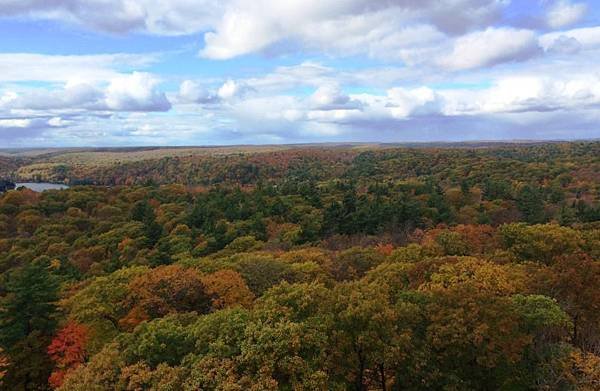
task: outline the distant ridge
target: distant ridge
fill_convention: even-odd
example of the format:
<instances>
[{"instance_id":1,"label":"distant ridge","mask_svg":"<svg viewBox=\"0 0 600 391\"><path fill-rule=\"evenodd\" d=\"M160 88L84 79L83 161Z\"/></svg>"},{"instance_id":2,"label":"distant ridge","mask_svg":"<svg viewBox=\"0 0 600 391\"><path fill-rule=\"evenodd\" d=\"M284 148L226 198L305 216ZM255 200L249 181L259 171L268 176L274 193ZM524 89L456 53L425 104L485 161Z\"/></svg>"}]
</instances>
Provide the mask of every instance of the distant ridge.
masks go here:
<instances>
[{"instance_id":1,"label":"distant ridge","mask_svg":"<svg viewBox=\"0 0 600 391\"><path fill-rule=\"evenodd\" d=\"M46 147L0 148L0 156L39 156L44 155L51 156L57 153L98 152L137 152L141 151L198 149L202 150L247 148L252 149L277 148L283 149L294 148L313 148L324 147L328 148L345 147L355 147L430 148L481 148L492 147L533 145L567 143L574 143L599 142L598 138L590 139L562 140L561 139L551 140L520 139L508 140L481 140L459 141L428 141L424 142L418 141L394 142L335 142L309 143L263 144L239 144L217 145L182 145L174 146L168 145L162 146L158 145L122 146L108 146L96 147L92 146L72 147Z\"/></svg>"}]
</instances>

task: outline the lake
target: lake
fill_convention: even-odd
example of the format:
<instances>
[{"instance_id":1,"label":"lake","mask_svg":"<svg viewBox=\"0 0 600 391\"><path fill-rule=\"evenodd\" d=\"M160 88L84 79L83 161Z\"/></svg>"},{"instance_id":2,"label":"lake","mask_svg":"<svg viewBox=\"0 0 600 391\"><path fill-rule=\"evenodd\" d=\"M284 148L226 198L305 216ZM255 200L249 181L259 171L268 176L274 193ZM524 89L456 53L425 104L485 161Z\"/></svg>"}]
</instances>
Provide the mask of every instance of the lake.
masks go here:
<instances>
[{"instance_id":1,"label":"lake","mask_svg":"<svg viewBox=\"0 0 600 391\"><path fill-rule=\"evenodd\" d=\"M69 186L63 184L49 183L36 183L26 182L24 183L16 183L16 188L17 188L21 186L28 188L36 192L41 192L47 190L58 190L67 189Z\"/></svg>"}]
</instances>

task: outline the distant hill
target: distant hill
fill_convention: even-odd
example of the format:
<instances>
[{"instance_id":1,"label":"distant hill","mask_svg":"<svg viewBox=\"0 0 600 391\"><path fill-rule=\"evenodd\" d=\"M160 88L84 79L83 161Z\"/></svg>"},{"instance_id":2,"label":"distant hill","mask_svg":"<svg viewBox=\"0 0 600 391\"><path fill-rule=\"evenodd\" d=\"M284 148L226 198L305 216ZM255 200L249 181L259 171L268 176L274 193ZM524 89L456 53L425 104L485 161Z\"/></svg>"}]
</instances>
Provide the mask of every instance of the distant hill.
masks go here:
<instances>
[{"instance_id":1,"label":"distant hill","mask_svg":"<svg viewBox=\"0 0 600 391\"><path fill-rule=\"evenodd\" d=\"M403 154L418 155L431 152L441 160L459 159L473 153L483 158L529 160L536 156L574 155L573 159L591 154L600 154L600 142L545 142L524 140L503 142L482 141L450 143L444 142L416 143L332 143L318 144L211 146L203 147L156 147L92 148L0 149L0 177L21 181L39 181L72 184L97 184L102 185L156 183L179 183L191 185L206 185L220 183L239 183L244 185L291 176L300 175L303 171L315 173L324 179L333 178L356 169L355 160L367 153L375 153L375 160L389 160L389 155L401 158ZM423 164L428 164L432 155L422 156ZM385 173L392 167L383 167Z\"/></svg>"}]
</instances>

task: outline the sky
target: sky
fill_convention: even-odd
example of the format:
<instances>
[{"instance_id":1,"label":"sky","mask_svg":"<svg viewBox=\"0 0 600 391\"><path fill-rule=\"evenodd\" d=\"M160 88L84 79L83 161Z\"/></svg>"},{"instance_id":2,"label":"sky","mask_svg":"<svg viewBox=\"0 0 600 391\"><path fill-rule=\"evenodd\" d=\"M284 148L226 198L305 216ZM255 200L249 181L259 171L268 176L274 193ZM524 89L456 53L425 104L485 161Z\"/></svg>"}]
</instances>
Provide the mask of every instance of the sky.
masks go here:
<instances>
[{"instance_id":1,"label":"sky","mask_svg":"<svg viewBox=\"0 0 600 391\"><path fill-rule=\"evenodd\" d=\"M277 144L283 143L583 139L600 138L600 0L120 0L0 0L0 147Z\"/></svg>"}]
</instances>

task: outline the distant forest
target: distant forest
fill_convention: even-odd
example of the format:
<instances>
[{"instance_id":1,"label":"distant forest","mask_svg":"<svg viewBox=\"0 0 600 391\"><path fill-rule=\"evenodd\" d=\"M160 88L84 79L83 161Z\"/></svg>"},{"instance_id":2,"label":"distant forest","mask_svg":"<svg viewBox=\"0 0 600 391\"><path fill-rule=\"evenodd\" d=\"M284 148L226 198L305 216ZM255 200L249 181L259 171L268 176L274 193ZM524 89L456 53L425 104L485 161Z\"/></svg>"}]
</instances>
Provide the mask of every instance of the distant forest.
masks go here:
<instances>
[{"instance_id":1,"label":"distant forest","mask_svg":"<svg viewBox=\"0 0 600 391\"><path fill-rule=\"evenodd\" d=\"M0 153L0 180L67 183L70 189L35 192L28 189L0 188L0 382L5 390L357 390L600 390L600 142L405 147L376 145L266 147L12 151Z\"/></svg>"}]
</instances>

